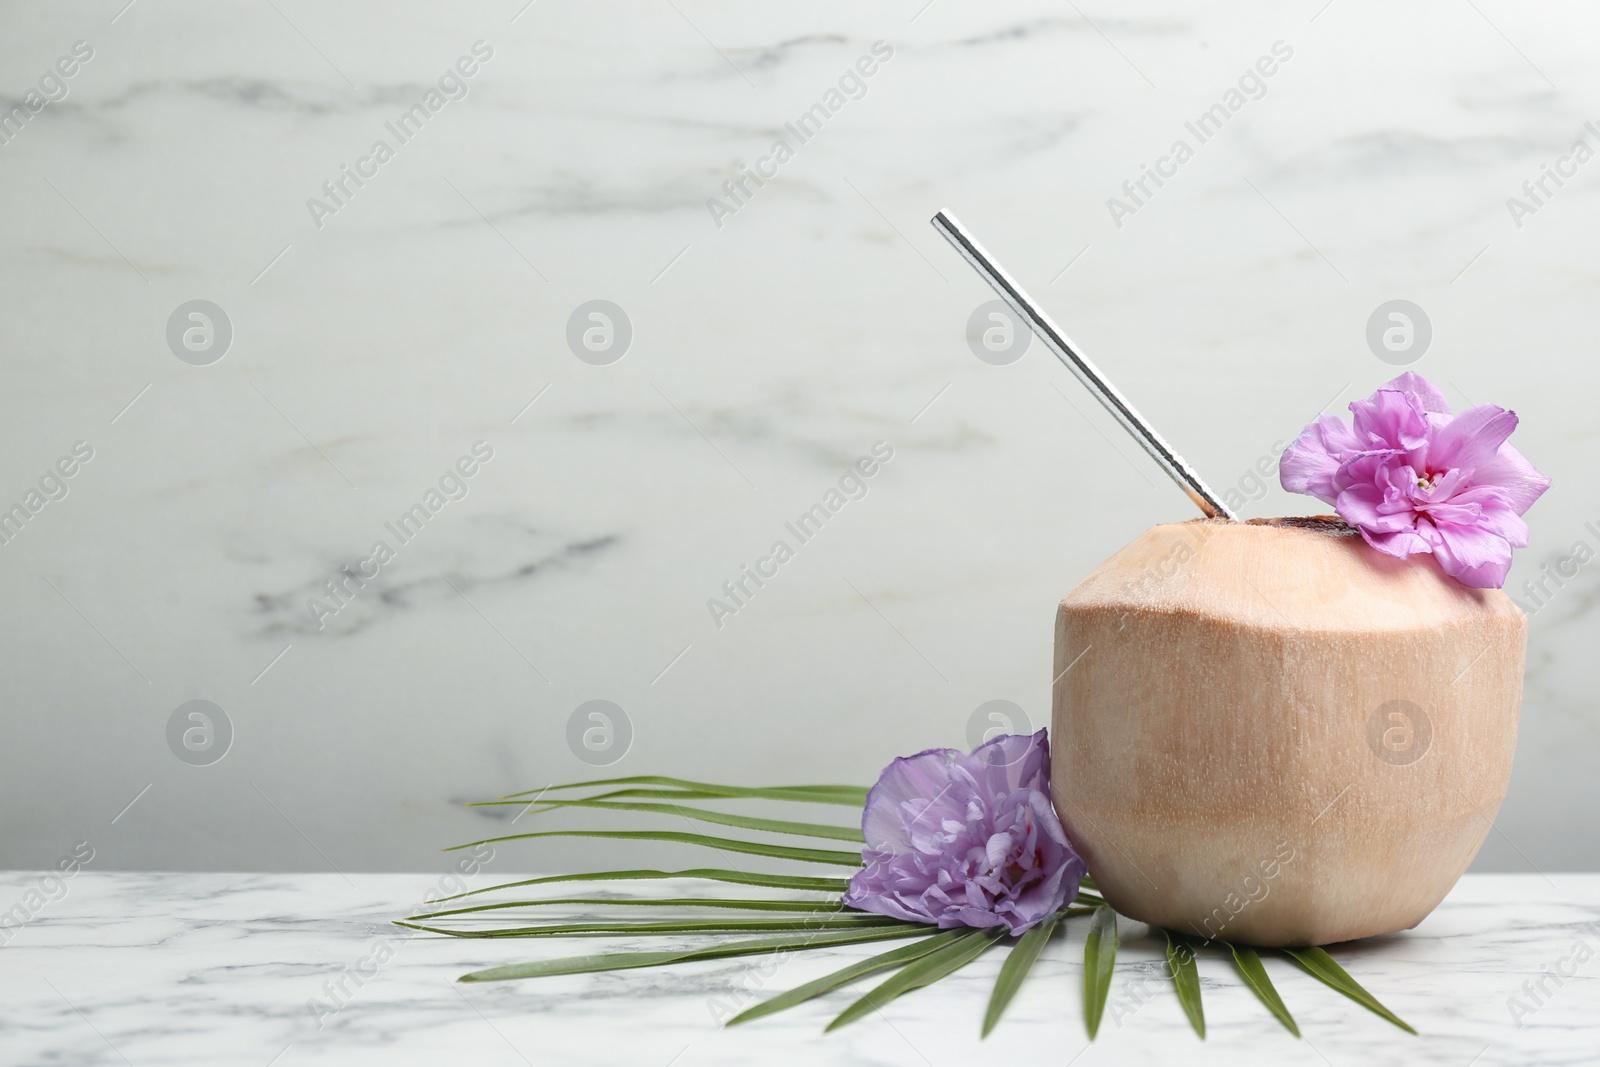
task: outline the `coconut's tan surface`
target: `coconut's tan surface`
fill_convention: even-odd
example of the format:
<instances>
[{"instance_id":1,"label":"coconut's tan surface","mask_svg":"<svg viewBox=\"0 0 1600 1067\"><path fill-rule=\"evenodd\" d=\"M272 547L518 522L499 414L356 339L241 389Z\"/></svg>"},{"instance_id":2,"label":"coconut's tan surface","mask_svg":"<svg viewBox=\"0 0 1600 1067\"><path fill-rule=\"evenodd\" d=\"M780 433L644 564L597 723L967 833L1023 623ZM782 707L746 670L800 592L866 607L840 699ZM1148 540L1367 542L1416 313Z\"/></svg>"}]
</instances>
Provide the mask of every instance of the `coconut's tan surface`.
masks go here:
<instances>
[{"instance_id":1,"label":"coconut's tan surface","mask_svg":"<svg viewBox=\"0 0 1600 1067\"><path fill-rule=\"evenodd\" d=\"M1335 520L1285 520L1274 524L1203 521L1153 527L1099 567L1062 601L1057 615L1052 750L1055 806L1108 902L1132 918L1181 931L1266 946L1324 944L1411 928L1430 912L1459 878L1485 838L1507 786L1515 746L1527 620L1501 591L1465 589L1425 556L1401 562L1376 552Z\"/></svg>"}]
</instances>

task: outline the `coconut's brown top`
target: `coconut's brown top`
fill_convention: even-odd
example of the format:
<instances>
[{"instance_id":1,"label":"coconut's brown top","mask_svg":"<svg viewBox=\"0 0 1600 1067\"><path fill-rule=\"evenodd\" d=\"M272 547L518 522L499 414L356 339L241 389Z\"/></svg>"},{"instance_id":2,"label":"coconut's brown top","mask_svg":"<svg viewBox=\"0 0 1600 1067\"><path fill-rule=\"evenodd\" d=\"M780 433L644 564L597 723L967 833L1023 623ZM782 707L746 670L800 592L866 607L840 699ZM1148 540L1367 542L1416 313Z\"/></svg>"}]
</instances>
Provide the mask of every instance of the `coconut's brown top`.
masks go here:
<instances>
[{"instance_id":1,"label":"coconut's brown top","mask_svg":"<svg viewBox=\"0 0 1600 1067\"><path fill-rule=\"evenodd\" d=\"M1317 515L1315 516L1290 516L1231 520L1223 518L1200 518L1189 521L1195 523L1224 524L1240 521L1248 525L1282 527L1290 527L1324 532L1333 534L1354 536L1359 532L1337 515Z\"/></svg>"},{"instance_id":2,"label":"coconut's brown top","mask_svg":"<svg viewBox=\"0 0 1600 1067\"><path fill-rule=\"evenodd\" d=\"M1443 573L1430 555L1401 560L1376 551L1337 517L1320 516L1246 522L1205 519L1152 527L1097 568L1062 600L1064 610L1145 610L1205 615L1249 626L1340 631L1395 630L1449 625L1491 613L1523 625L1522 613L1501 591L1469 589Z\"/></svg>"}]
</instances>

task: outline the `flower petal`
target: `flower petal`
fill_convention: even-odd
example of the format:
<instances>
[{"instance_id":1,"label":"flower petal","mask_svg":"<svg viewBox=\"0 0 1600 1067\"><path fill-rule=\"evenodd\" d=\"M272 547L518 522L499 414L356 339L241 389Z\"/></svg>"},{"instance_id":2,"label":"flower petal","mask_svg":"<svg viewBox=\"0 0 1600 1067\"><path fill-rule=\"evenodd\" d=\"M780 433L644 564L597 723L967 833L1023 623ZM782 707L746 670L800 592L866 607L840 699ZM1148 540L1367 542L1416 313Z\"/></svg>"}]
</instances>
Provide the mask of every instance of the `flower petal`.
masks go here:
<instances>
[{"instance_id":1,"label":"flower petal","mask_svg":"<svg viewBox=\"0 0 1600 1067\"><path fill-rule=\"evenodd\" d=\"M1370 483L1355 485L1341 493L1336 500L1336 511L1348 524L1364 531L1383 534L1390 534L1413 529L1416 524L1416 513L1408 507L1396 510L1388 505L1388 494L1382 489Z\"/></svg>"},{"instance_id":2,"label":"flower petal","mask_svg":"<svg viewBox=\"0 0 1600 1067\"><path fill-rule=\"evenodd\" d=\"M905 808L911 804L917 813L911 817L937 827L941 820L938 813L926 810L945 797L950 776L949 769L955 759L964 755L953 749L928 749L913 756L897 758L886 768L867 796L863 811L863 834L870 848L886 851L905 851L910 847Z\"/></svg>"},{"instance_id":3,"label":"flower petal","mask_svg":"<svg viewBox=\"0 0 1600 1067\"><path fill-rule=\"evenodd\" d=\"M1412 554L1432 552L1432 547L1416 528L1387 533L1374 532L1363 528L1358 530L1369 545L1379 551L1400 559L1408 559Z\"/></svg>"},{"instance_id":4,"label":"flower petal","mask_svg":"<svg viewBox=\"0 0 1600 1067\"><path fill-rule=\"evenodd\" d=\"M1323 415L1314 423L1310 424L1283 454L1280 460L1280 485L1289 492L1309 494L1332 505L1337 495L1332 479L1347 455L1362 451L1361 445L1348 425L1335 416Z\"/></svg>"},{"instance_id":5,"label":"flower petal","mask_svg":"<svg viewBox=\"0 0 1600 1067\"><path fill-rule=\"evenodd\" d=\"M1434 432L1426 450L1426 465L1429 471L1442 473L1453 468L1473 473L1481 465L1493 460L1519 422L1515 413L1494 405L1485 404L1468 409Z\"/></svg>"},{"instance_id":6,"label":"flower petal","mask_svg":"<svg viewBox=\"0 0 1600 1067\"><path fill-rule=\"evenodd\" d=\"M1353 415L1353 427L1356 438L1364 443L1365 449L1388 449L1407 450L1419 448L1427 441L1430 424L1420 398L1413 392L1381 388L1365 400L1352 402L1349 407Z\"/></svg>"},{"instance_id":7,"label":"flower petal","mask_svg":"<svg viewBox=\"0 0 1600 1067\"><path fill-rule=\"evenodd\" d=\"M1000 735L979 746L964 761L976 777L982 776L988 789L996 795L1009 793L1019 788L1039 789L1047 787L1049 775L1049 749L1046 730L1042 729L1031 735Z\"/></svg>"},{"instance_id":8,"label":"flower petal","mask_svg":"<svg viewBox=\"0 0 1600 1067\"><path fill-rule=\"evenodd\" d=\"M1437 525L1440 541L1433 550L1443 569L1465 585L1475 588L1502 588L1511 563L1511 546L1506 539L1479 525L1458 525L1445 523Z\"/></svg>"},{"instance_id":9,"label":"flower petal","mask_svg":"<svg viewBox=\"0 0 1600 1067\"><path fill-rule=\"evenodd\" d=\"M1034 735L998 737L968 754L948 749L933 749L891 762L869 794L862 822L869 842L862 852L864 867L852 878L844 899L848 906L945 928L1003 926L1018 934L1057 911L1074 895L1085 866L1072 848L1049 801L1048 737L1043 729Z\"/></svg>"},{"instance_id":10,"label":"flower petal","mask_svg":"<svg viewBox=\"0 0 1600 1067\"><path fill-rule=\"evenodd\" d=\"M1541 474L1509 443L1504 443L1494 457L1479 463L1474 472L1474 482L1481 484L1491 484L1502 490L1510 507L1520 516L1550 487L1551 480Z\"/></svg>"},{"instance_id":11,"label":"flower petal","mask_svg":"<svg viewBox=\"0 0 1600 1067\"><path fill-rule=\"evenodd\" d=\"M1412 393L1417 398L1419 405L1424 412L1449 415L1451 411L1449 404L1441 392L1425 379L1413 372L1408 371L1393 379L1380 388L1387 390L1393 390Z\"/></svg>"},{"instance_id":12,"label":"flower petal","mask_svg":"<svg viewBox=\"0 0 1600 1067\"><path fill-rule=\"evenodd\" d=\"M1503 538L1514 548L1527 547L1529 532L1526 522L1508 502L1505 494L1499 487L1479 486L1457 494L1450 503L1473 504L1477 509L1476 524Z\"/></svg>"}]
</instances>

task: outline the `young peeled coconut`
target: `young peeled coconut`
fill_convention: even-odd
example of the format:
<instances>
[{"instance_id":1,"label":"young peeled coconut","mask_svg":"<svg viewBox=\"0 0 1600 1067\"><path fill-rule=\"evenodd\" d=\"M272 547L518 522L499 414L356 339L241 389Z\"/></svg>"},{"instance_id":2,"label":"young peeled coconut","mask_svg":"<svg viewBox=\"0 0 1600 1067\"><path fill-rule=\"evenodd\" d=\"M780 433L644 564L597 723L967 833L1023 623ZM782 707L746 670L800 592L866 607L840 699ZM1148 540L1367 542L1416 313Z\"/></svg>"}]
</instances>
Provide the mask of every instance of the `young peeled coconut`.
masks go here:
<instances>
[{"instance_id":1,"label":"young peeled coconut","mask_svg":"<svg viewBox=\"0 0 1600 1067\"><path fill-rule=\"evenodd\" d=\"M1108 902L1129 917L1183 933L1265 946L1319 945L1411 928L1427 915L1454 885L1485 839L1507 786L1515 746L1525 648L1526 618L1502 591L1466 588L1426 556L1403 561L1378 552L1337 519L1242 522L1206 520L1154 527L1102 564L1060 603L1056 623L1052 793L1058 814Z\"/></svg>"}]
</instances>

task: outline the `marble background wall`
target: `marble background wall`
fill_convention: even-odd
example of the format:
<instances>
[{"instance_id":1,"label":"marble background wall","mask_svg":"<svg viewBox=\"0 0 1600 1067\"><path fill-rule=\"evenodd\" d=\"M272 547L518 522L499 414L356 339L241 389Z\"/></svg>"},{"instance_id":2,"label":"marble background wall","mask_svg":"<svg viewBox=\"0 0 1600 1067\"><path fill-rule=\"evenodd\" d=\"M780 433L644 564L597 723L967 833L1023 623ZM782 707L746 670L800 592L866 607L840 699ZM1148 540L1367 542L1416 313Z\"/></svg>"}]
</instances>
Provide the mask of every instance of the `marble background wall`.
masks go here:
<instances>
[{"instance_id":1,"label":"marble background wall","mask_svg":"<svg viewBox=\"0 0 1600 1067\"><path fill-rule=\"evenodd\" d=\"M1367 319L1387 300L1412 300L1431 322L1432 342L1414 365L1459 403L1498 401L1523 415L1518 444L1557 484L1534 511L1512 590L1600 538L1594 459L1600 162L1514 218L1506 203L1600 120L1599 12L1587 5L1344 0L1216 5L999 2L755 5L713 0L435 4L95 0L0 10L0 98L24 109L1 146L0 504L63 486L0 551L1 865L44 867L86 839L104 868L433 869L440 846L504 827L458 801L589 774L567 739L573 710L594 699L622 708L633 737L611 774L663 771L740 780L869 780L889 754L965 741L975 708L1004 699L1039 726L1047 718L1054 603L1098 562L1152 523L1191 517L1191 507L1039 344L1006 366L975 358L966 323L990 294L926 224L938 208L956 211L1215 486L1240 493L1249 516L1307 509L1251 470L1322 408L1338 410L1395 373L1367 344ZM1600 867L1600 784L1593 772L1600 566L1587 565L1534 612L1520 750L1510 792L1477 869L1546 871ZM706 606L879 441L893 458L742 607L717 625ZM1166 183L1115 219L1111 199L1275 49L1274 71ZM632 332L625 356L608 364L579 360L566 339L574 310L597 298L622 308ZM826 122L737 201L722 192L804 113L837 101ZM306 600L383 539L395 553L339 610L314 620ZM221 708L226 758L178 757L192 700ZM442 481L451 495L408 544L387 529ZM505 859L522 868L592 861L589 845L567 842ZM232 334L189 337L186 303L218 307ZM80 442L93 456L59 482L45 475ZM419 102L428 119L402 141L387 127Z\"/></svg>"}]
</instances>

